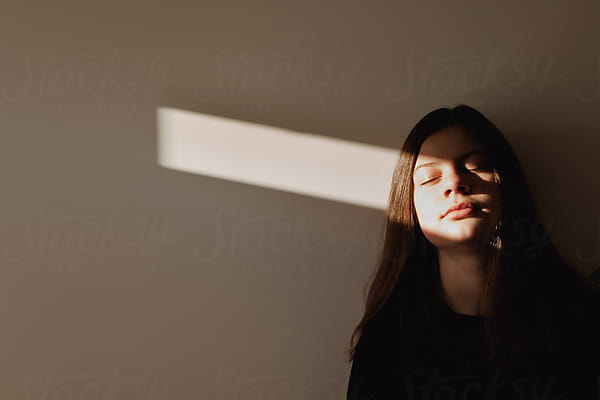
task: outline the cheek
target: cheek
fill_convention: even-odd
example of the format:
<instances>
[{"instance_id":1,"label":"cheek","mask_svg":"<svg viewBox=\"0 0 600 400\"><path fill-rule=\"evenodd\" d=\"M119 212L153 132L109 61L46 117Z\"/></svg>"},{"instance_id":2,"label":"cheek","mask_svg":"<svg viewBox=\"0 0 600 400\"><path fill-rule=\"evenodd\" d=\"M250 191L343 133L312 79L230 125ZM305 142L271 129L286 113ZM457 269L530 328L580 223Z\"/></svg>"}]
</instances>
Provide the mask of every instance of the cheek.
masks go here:
<instances>
[{"instance_id":1,"label":"cheek","mask_svg":"<svg viewBox=\"0 0 600 400\"><path fill-rule=\"evenodd\" d=\"M426 196L424 196L419 193L415 193L414 198L414 205L419 222L422 225L430 225L435 222L436 209L434 205L430 199Z\"/></svg>"}]
</instances>

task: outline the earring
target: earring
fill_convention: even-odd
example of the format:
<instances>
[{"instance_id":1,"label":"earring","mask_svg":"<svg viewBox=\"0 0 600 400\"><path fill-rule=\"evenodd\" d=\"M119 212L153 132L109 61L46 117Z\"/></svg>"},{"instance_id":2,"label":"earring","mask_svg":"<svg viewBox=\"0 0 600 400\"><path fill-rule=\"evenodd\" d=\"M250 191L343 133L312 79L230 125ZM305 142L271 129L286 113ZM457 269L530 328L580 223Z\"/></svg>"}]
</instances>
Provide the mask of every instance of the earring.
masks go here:
<instances>
[{"instance_id":1,"label":"earring","mask_svg":"<svg viewBox=\"0 0 600 400\"><path fill-rule=\"evenodd\" d=\"M499 233L501 225L501 221L498 221L497 225L496 223L495 231L493 234L489 244L494 247L499 247L501 243L501 239Z\"/></svg>"}]
</instances>

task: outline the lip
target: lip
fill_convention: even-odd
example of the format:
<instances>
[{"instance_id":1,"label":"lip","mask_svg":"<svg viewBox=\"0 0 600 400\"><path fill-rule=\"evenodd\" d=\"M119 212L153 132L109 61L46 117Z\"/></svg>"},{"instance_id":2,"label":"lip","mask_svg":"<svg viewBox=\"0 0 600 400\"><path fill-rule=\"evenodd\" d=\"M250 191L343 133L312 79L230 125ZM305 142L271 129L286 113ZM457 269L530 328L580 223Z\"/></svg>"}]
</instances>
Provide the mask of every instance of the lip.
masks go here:
<instances>
[{"instance_id":1,"label":"lip","mask_svg":"<svg viewBox=\"0 0 600 400\"><path fill-rule=\"evenodd\" d=\"M450 212L449 214L449 218L454 219L456 219L464 217L469 215L472 214L473 210L472 208L463 208L465 209L455 210Z\"/></svg>"},{"instance_id":2,"label":"lip","mask_svg":"<svg viewBox=\"0 0 600 400\"><path fill-rule=\"evenodd\" d=\"M444 217L445 217L451 214L453 219L454 218L458 218L471 214L473 211L473 204L469 202L462 202L452 206L448 209L444 215Z\"/></svg>"}]
</instances>

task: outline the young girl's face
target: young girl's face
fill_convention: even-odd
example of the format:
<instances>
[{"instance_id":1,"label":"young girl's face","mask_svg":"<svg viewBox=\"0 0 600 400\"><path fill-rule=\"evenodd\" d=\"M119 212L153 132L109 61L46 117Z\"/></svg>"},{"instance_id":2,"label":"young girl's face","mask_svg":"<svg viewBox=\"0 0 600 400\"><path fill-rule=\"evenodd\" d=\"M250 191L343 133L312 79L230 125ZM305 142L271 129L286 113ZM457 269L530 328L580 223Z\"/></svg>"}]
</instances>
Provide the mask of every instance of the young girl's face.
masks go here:
<instances>
[{"instance_id":1,"label":"young girl's face","mask_svg":"<svg viewBox=\"0 0 600 400\"><path fill-rule=\"evenodd\" d=\"M499 185L494 181L493 168L479 143L459 128L451 127L434 133L423 142L416 161L413 178L414 186L413 199L418 220L425 237L437 248L460 246L475 249L486 248L500 218L502 209ZM446 214L450 207L464 202L471 203L472 211L465 210Z\"/></svg>"}]
</instances>

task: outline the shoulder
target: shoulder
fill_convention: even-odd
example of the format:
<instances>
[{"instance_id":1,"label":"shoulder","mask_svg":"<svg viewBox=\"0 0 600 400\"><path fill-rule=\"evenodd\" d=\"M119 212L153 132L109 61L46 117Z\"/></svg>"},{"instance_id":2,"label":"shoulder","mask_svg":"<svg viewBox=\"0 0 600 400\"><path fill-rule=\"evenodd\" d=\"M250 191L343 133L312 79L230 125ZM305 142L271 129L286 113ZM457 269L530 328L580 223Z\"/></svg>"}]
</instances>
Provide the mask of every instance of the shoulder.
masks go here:
<instances>
[{"instance_id":1,"label":"shoulder","mask_svg":"<svg viewBox=\"0 0 600 400\"><path fill-rule=\"evenodd\" d=\"M562 327L564 341L563 343L564 349L573 353L574 362L589 358L590 362L597 364L600 359L600 290L598 289L584 291L577 296L570 305L568 310L569 314Z\"/></svg>"},{"instance_id":2,"label":"shoulder","mask_svg":"<svg viewBox=\"0 0 600 400\"><path fill-rule=\"evenodd\" d=\"M388 392L391 388L391 381L388 377L396 362L390 347L392 346L391 336L386 329L386 322L381 313L376 315L367 321L357 343L353 361L348 382L347 395L347 399L364 399L379 396Z\"/></svg>"},{"instance_id":3,"label":"shoulder","mask_svg":"<svg viewBox=\"0 0 600 400\"><path fill-rule=\"evenodd\" d=\"M575 299L572 311L576 319L576 323L581 324L589 329L596 331L600 328L600 288L587 288L582 290Z\"/></svg>"}]
</instances>

